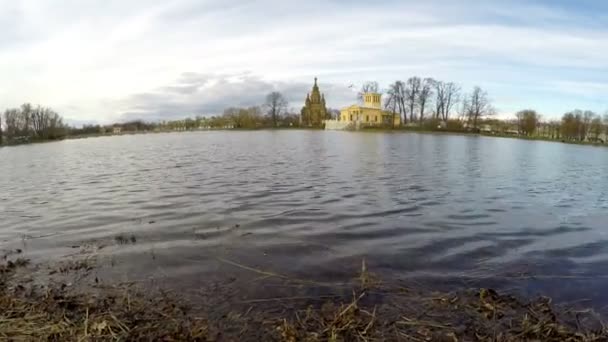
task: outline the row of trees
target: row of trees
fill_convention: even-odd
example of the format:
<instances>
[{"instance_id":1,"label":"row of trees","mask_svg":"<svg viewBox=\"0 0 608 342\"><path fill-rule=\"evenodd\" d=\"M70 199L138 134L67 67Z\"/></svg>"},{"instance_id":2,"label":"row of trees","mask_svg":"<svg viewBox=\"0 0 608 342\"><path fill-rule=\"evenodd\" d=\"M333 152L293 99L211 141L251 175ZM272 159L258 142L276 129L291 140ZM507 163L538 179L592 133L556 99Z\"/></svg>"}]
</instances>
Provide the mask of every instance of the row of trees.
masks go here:
<instances>
[{"instance_id":1,"label":"row of trees","mask_svg":"<svg viewBox=\"0 0 608 342\"><path fill-rule=\"evenodd\" d=\"M446 82L430 78L412 77L404 81L396 81L389 85L384 105L386 110L400 116L404 125L415 124L426 127L437 127L432 125L425 125L425 121L432 122L442 121L446 123L455 121L450 119L456 114L462 129L469 129L479 130L481 124L491 123L493 127L499 127L500 131L513 133L514 126L517 135L534 136L572 141L601 141L608 136L608 113L603 117L591 111L575 110L564 114L561 120L555 120L543 122L541 116L535 110L523 110L517 113L515 121L507 120L502 121L490 119L496 112L486 91L476 85L470 93L463 93L461 87L453 82ZM359 99L363 99L363 94L367 92L379 92L378 82L366 82L362 87L358 95Z\"/></svg>"},{"instance_id":2,"label":"row of trees","mask_svg":"<svg viewBox=\"0 0 608 342\"><path fill-rule=\"evenodd\" d=\"M37 140L48 140L61 139L65 137L67 133L67 126L64 124L61 116L50 108L38 106L34 106L28 103L24 103L21 107L6 109L0 119L0 144L4 141L11 142Z\"/></svg>"},{"instance_id":3,"label":"row of trees","mask_svg":"<svg viewBox=\"0 0 608 342\"><path fill-rule=\"evenodd\" d=\"M241 128L246 129L272 127L298 127L300 122L299 115L290 112L289 107L289 103L285 96L279 92L275 91L268 94L265 98L265 102L261 106L241 107L230 107L225 109L221 115L208 117L198 117L190 119L166 122L162 124L162 128L175 129L190 129L202 127L215 128Z\"/></svg>"},{"instance_id":4,"label":"row of trees","mask_svg":"<svg viewBox=\"0 0 608 342\"><path fill-rule=\"evenodd\" d=\"M576 109L563 115L561 122L561 127L562 139L573 141L601 141L600 137L608 135L608 113L603 116L603 117L592 111L584 111Z\"/></svg>"},{"instance_id":5,"label":"row of trees","mask_svg":"<svg viewBox=\"0 0 608 342\"><path fill-rule=\"evenodd\" d=\"M69 128L68 135L87 135L111 133L115 127L120 127L120 132L163 131L167 130L176 131L180 131L193 130L203 128L242 128L246 129L274 127L299 127L299 115L290 113L287 99L279 92L272 92L267 95L263 104L259 106L243 107L232 107L225 109L221 115L216 115L208 117L199 116L176 120L165 120L157 122L146 122L142 120L135 120L109 126L95 125L85 125L80 128Z\"/></svg>"},{"instance_id":6,"label":"row of trees","mask_svg":"<svg viewBox=\"0 0 608 342\"><path fill-rule=\"evenodd\" d=\"M494 114L495 112L488 95L482 88L476 87L468 94L462 92L462 88L454 82L446 82L429 78L423 78L415 76L408 79L404 82L399 80L389 85L384 105L386 110L392 112L393 116L400 115L404 124L423 123L426 119L440 120L446 123L454 113L460 104L460 116L465 118L468 124L477 129L480 119ZM374 82L367 82L362 87L359 97L366 92L378 92L378 84Z\"/></svg>"},{"instance_id":7,"label":"row of trees","mask_svg":"<svg viewBox=\"0 0 608 342\"><path fill-rule=\"evenodd\" d=\"M541 115L534 110L528 109L516 113L514 120L496 120L491 118L495 111L486 91L477 86L468 94L462 93L461 87L452 82L445 82L427 78L413 77L405 81L396 81L390 85L385 99L384 108L396 115L400 115L404 124L415 125L429 129L437 129L439 121L446 123L448 128L455 130L488 130L497 133L549 138L567 141L604 141L608 135L608 111L603 117L591 111L575 110L564 114L561 120L543 121ZM35 106L27 103L18 108L7 109L0 117L0 145L3 141L14 142L60 139L70 135L83 135L111 133L114 127L119 127L124 132L168 130L190 130L202 128L240 128L244 129L278 127L299 127L301 117L289 108L289 103L280 92L272 92L267 95L263 104L259 106L243 107L232 107L225 109L221 115L206 117L199 116L182 120L165 121L153 123L136 120L110 126L86 125L80 128L71 128L64 124L62 118L50 108ZM362 87L358 95L361 100L365 92L379 92L378 82L367 82ZM337 117L340 111L329 109L330 117Z\"/></svg>"},{"instance_id":8,"label":"row of trees","mask_svg":"<svg viewBox=\"0 0 608 342\"><path fill-rule=\"evenodd\" d=\"M585 141L602 142L608 137L608 112L602 116L590 110L583 111L578 109L565 113L560 120L543 120L542 116L534 110L528 109L516 113L514 121L506 120L502 121L494 120L488 124L499 133L505 133L509 132L529 137L539 137L567 141L581 142Z\"/></svg>"}]
</instances>

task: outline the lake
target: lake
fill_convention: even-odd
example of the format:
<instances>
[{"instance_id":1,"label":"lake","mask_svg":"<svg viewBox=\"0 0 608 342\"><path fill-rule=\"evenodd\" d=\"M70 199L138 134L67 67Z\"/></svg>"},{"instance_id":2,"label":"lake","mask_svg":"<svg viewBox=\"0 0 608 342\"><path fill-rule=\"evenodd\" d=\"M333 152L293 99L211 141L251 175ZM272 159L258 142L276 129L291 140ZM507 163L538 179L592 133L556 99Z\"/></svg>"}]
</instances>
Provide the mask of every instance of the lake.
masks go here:
<instances>
[{"instance_id":1,"label":"lake","mask_svg":"<svg viewBox=\"0 0 608 342\"><path fill-rule=\"evenodd\" d=\"M152 279L186 291L196 289L201 283L247 273L245 266L314 281L338 281L355 277L364 258L368 269L382 279L412 281L440 288L491 286L528 295L547 294L565 302L584 299L599 310L608 304L608 241L608 149L546 142L469 136L394 133L292 131L205 132L129 135L0 148L0 249L24 248L24 254L34 261L54 262L92 252L106 265L96 276L124 280ZM118 234L136 237L138 243L121 245L115 239Z\"/></svg>"}]
</instances>

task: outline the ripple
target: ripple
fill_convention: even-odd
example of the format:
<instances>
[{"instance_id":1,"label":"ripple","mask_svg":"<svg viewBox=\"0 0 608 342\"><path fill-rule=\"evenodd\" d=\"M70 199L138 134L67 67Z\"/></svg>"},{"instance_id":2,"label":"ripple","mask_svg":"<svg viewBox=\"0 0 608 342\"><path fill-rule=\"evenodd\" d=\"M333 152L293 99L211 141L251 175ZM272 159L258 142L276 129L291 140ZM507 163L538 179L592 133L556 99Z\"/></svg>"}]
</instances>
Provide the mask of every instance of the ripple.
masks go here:
<instances>
[{"instance_id":1,"label":"ripple","mask_svg":"<svg viewBox=\"0 0 608 342\"><path fill-rule=\"evenodd\" d=\"M532 275L560 272L570 275L602 276L608 274L608 243L606 201L608 183L604 179L608 150L553 144L538 144L531 148L528 142L501 139L485 145L484 140L464 137L399 134L350 135L330 134L314 131L262 132L206 132L186 134L161 134L76 141L69 144L41 144L24 149L3 148L0 178L0 249L21 243L21 236L48 237L28 240L28 252L46 260L64 254L69 243L97 239L111 242L116 233L135 233L141 243L122 249L109 248L107 253L119 253L130 271L152 277L159 266L146 255L154 248L169 275L206 279L200 272L218 272L213 253L238 255L241 260L268 265L309 278L347 276L352 270L345 270L342 264L359 265L363 257L384 276L434 276L453 281L462 279L487 281L504 275L502 270L525 270ZM592 280L594 290L608 286L608 281ZM532 289L549 285L534 283ZM100 161L92 163L92 155Z\"/></svg>"}]
</instances>

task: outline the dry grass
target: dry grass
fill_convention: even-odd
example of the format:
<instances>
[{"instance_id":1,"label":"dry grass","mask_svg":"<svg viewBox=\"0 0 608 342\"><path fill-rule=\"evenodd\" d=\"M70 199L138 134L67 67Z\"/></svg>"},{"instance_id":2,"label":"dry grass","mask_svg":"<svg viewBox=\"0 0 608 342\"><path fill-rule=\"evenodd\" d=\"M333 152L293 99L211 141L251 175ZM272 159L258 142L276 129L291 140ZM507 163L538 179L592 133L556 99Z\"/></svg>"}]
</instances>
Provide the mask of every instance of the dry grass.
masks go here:
<instances>
[{"instance_id":1,"label":"dry grass","mask_svg":"<svg viewBox=\"0 0 608 342\"><path fill-rule=\"evenodd\" d=\"M208 333L206 321L190 315L186 307L171 299L162 292L151 294L132 290L127 287L117 288L107 288L99 295L69 293L68 287L63 286L47 287L43 288L30 285L26 289L25 284L11 283L10 278L18 267L25 267L27 263L18 261L0 266L0 277L0 340L19 341L120 341L131 340L200 341L207 340ZM83 268L79 266L73 269L69 268L61 271L78 270Z\"/></svg>"},{"instance_id":2,"label":"dry grass","mask_svg":"<svg viewBox=\"0 0 608 342\"><path fill-rule=\"evenodd\" d=\"M142 295L121 290L120 293L107 293L100 297L72 296L60 289L47 289L40 293L29 292L17 293L0 293L0 306L4 309L0 315L0 339L9 340L40 340L63 341L106 340L205 340L207 336L207 325L205 321L189 316L187 311L165 299L151 299Z\"/></svg>"},{"instance_id":3,"label":"dry grass","mask_svg":"<svg viewBox=\"0 0 608 342\"><path fill-rule=\"evenodd\" d=\"M101 341L290 341L498 341L608 341L608 331L593 311L575 312L556 310L548 298L539 298L531 302L525 302L489 289L465 290L454 293L438 293L394 287L374 281L364 262L357 282L348 296L328 296L324 301L308 300L304 297L278 298L248 302L249 308L245 310L236 305L227 312L218 314L213 306L194 309L162 291L139 290L128 287L109 287L95 294L76 294L64 286L46 287L24 286L9 279L18 267L27 267L27 262L15 262L0 266L0 327L0 340ZM243 265L230 261L230 264L284 282L294 281L283 275ZM295 281L302 286L318 286L311 282L302 283Z\"/></svg>"}]
</instances>

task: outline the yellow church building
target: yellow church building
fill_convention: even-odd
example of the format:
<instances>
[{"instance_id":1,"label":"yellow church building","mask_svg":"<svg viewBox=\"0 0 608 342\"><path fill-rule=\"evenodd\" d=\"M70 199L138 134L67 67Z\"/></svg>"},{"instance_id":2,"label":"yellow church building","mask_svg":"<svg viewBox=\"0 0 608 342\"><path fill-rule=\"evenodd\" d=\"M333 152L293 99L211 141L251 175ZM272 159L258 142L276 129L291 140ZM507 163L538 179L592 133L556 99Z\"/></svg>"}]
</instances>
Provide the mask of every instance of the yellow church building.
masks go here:
<instances>
[{"instance_id":1,"label":"yellow church building","mask_svg":"<svg viewBox=\"0 0 608 342\"><path fill-rule=\"evenodd\" d=\"M339 121L346 123L354 123L359 129L359 126L384 126L394 124L394 126L399 126L401 122L400 114L395 115L391 112L382 110L382 95L379 93L365 93L363 96L363 105L354 105L341 109L340 114Z\"/></svg>"}]
</instances>

